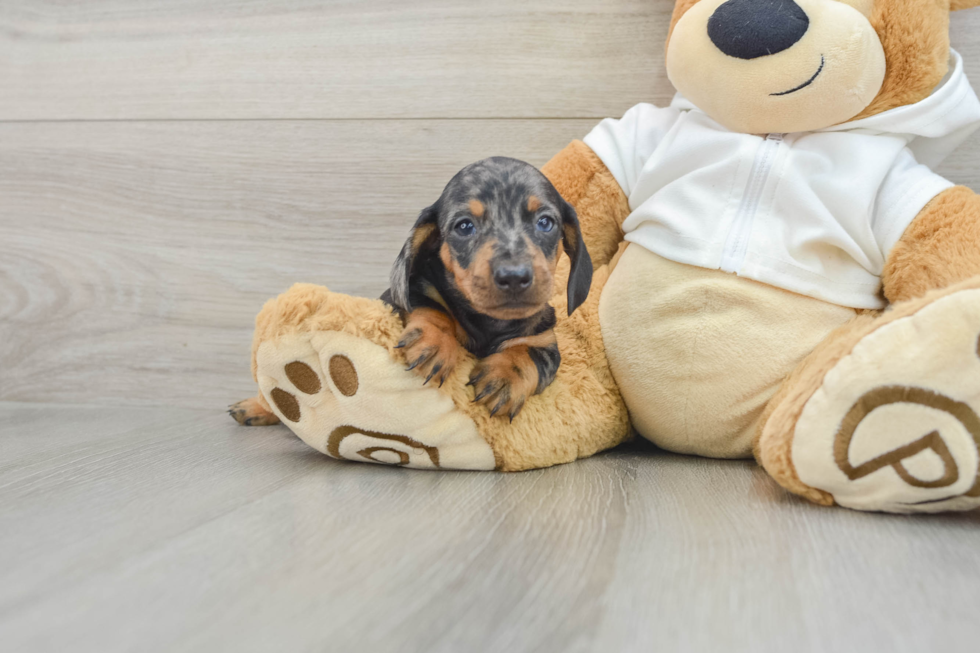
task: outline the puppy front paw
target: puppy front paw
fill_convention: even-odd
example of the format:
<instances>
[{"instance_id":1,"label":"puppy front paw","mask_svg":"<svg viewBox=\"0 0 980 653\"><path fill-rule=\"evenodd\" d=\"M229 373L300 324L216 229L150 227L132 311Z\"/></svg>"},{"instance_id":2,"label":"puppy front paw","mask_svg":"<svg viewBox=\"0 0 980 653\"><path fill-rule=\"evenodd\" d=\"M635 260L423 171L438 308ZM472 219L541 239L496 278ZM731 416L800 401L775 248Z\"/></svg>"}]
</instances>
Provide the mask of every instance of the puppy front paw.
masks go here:
<instances>
[{"instance_id":1,"label":"puppy front paw","mask_svg":"<svg viewBox=\"0 0 980 653\"><path fill-rule=\"evenodd\" d=\"M403 350L408 370L414 371L425 379L425 384L437 378L440 388L451 375L459 362L460 354L460 345L456 338L455 324L449 316L431 309L418 309L411 314L396 348Z\"/></svg>"},{"instance_id":2,"label":"puppy front paw","mask_svg":"<svg viewBox=\"0 0 980 653\"><path fill-rule=\"evenodd\" d=\"M474 368L470 376L469 385L474 386L475 396L474 401L489 407L491 416L499 414L505 415L512 421L521 411L527 399L537 391L538 383L538 373L536 365L527 353L527 347L514 347L492 355L480 361Z\"/></svg>"}]
</instances>

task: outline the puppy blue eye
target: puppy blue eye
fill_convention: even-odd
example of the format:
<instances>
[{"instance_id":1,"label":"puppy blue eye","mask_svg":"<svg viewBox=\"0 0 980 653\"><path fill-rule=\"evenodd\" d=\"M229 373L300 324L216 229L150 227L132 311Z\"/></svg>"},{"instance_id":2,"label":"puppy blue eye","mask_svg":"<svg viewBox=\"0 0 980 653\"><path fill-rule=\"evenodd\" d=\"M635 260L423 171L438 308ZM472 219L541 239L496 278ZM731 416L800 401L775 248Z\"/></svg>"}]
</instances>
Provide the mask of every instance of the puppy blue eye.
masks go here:
<instances>
[{"instance_id":1,"label":"puppy blue eye","mask_svg":"<svg viewBox=\"0 0 980 653\"><path fill-rule=\"evenodd\" d=\"M539 218L536 224L538 231L545 232L550 232L555 226L555 220L548 216L544 216Z\"/></svg>"},{"instance_id":2,"label":"puppy blue eye","mask_svg":"<svg viewBox=\"0 0 980 653\"><path fill-rule=\"evenodd\" d=\"M457 233L463 236L468 236L472 235L476 231L474 223L470 220L462 220L456 224L454 228Z\"/></svg>"}]
</instances>

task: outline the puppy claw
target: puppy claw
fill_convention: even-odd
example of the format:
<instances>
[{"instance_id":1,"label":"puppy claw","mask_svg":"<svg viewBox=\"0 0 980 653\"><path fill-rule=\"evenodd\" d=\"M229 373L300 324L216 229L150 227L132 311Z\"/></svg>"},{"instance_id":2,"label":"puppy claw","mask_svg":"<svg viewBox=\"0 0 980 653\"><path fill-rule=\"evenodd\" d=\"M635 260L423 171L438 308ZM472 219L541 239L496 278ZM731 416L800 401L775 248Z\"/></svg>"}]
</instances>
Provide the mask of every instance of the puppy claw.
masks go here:
<instances>
[{"instance_id":1,"label":"puppy claw","mask_svg":"<svg viewBox=\"0 0 980 653\"><path fill-rule=\"evenodd\" d=\"M422 329L418 328L413 328L405 331L395 348L402 348L413 345L421 339L423 335Z\"/></svg>"},{"instance_id":2,"label":"puppy claw","mask_svg":"<svg viewBox=\"0 0 980 653\"><path fill-rule=\"evenodd\" d=\"M437 374L441 371L443 367L443 363L436 363L431 369L424 382L423 385L425 385ZM442 385L440 382L440 386Z\"/></svg>"},{"instance_id":3,"label":"puppy claw","mask_svg":"<svg viewBox=\"0 0 980 653\"><path fill-rule=\"evenodd\" d=\"M405 369L408 371L410 371L415 369L429 360L435 352L426 351Z\"/></svg>"},{"instance_id":4,"label":"puppy claw","mask_svg":"<svg viewBox=\"0 0 980 653\"><path fill-rule=\"evenodd\" d=\"M490 411L490 416L493 417L499 412L510 402L509 393L505 393L504 397L498 401Z\"/></svg>"},{"instance_id":5,"label":"puppy claw","mask_svg":"<svg viewBox=\"0 0 980 653\"><path fill-rule=\"evenodd\" d=\"M497 389L495 384L487 383L475 396L474 401L478 402L490 396Z\"/></svg>"},{"instance_id":6,"label":"puppy claw","mask_svg":"<svg viewBox=\"0 0 980 653\"><path fill-rule=\"evenodd\" d=\"M521 399L517 404L510 412L508 416L511 423L512 423L514 419L521 411L525 404L525 400Z\"/></svg>"}]
</instances>

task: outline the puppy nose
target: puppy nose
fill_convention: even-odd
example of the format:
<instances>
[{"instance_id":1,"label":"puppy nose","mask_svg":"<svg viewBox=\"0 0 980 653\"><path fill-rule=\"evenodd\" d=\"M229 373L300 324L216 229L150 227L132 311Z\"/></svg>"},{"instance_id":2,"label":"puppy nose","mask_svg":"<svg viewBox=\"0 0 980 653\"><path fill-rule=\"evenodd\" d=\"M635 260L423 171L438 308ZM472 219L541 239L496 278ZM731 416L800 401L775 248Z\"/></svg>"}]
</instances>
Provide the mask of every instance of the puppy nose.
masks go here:
<instances>
[{"instance_id":1,"label":"puppy nose","mask_svg":"<svg viewBox=\"0 0 980 653\"><path fill-rule=\"evenodd\" d=\"M730 0L717 8L708 22L708 35L712 42L726 55L747 60L778 53L788 49L802 39L809 26L809 19L805 11L792 0Z\"/></svg>"},{"instance_id":2,"label":"puppy nose","mask_svg":"<svg viewBox=\"0 0 980 653\"><path fill-rule=\"evenodd\" d=\"M498 288L507 291L512 291L525 290L530 286L533 280L533 272L530 266L523 265L516 266L502 266L496 269L493 276L494 281Z\"/></svg>"}]
</instances>

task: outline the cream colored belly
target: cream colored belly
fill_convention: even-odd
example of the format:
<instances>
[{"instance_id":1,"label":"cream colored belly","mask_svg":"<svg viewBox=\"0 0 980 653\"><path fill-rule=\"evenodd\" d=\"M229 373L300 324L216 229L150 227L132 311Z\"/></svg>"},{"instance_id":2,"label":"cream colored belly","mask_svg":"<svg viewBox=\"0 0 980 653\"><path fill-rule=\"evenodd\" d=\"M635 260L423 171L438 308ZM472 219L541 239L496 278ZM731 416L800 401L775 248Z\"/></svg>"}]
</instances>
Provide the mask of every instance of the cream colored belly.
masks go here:
<instances>
[{"instance_id":1,"label":"cream colored belly","mask_svg":"<svg viewBox=\"0 0 980 653\"><path fill-rule=\"evenodd\" d=\"M856 311L718 271L671 262L631 243L605 286L600 302L599 317L610 366L629 409L633 425L641 435L667 450L723 458L751 457L752 442L763 410L785 377L833 330L854 317Z\"/></svg>"}]
</instances>

